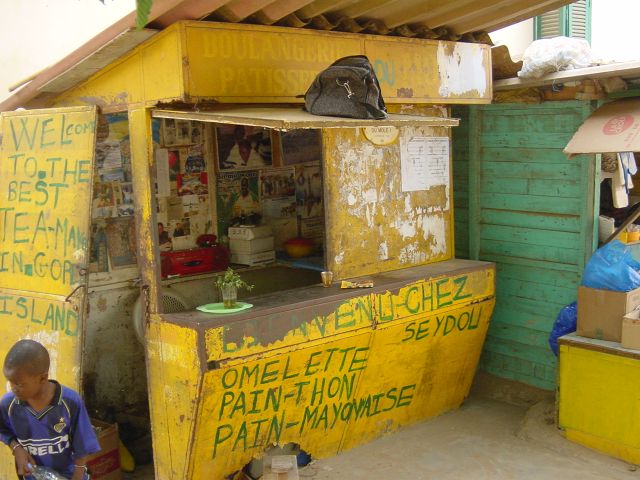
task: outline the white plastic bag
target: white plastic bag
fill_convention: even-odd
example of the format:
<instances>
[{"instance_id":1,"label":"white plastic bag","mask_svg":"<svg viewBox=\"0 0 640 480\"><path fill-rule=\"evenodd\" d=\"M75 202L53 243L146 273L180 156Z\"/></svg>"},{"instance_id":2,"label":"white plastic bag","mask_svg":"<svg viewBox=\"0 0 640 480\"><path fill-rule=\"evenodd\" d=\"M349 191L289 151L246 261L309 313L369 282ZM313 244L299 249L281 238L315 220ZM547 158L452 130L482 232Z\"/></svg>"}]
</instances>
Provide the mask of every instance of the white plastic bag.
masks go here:
<instances>
[{"instance_id":1,"label":"white plastic bag","mask_svg":"<svg viewBox=\"0 0 640 480\"><path fill-rule=\"evenodd\" d=\"M524 53L522 70L517 73L520 78L538 78L548 73L579 68L590 67L593 63L592 53L588 42L584 39L564 37L556 37L554 38L537 40L531 43Z\"/></svg>"}]
</instances>

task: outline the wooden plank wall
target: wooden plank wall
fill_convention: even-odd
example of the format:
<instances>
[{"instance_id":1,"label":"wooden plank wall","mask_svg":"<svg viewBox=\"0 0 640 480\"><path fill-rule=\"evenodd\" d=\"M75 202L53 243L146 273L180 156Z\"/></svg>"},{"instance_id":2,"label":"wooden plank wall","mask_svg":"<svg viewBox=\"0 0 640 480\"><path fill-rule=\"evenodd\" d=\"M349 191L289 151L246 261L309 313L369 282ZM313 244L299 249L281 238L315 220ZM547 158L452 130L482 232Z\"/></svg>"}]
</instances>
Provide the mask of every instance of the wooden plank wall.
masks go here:
<instances>
[{"instance_id":1,"label":"wooden plank wall","mask_svg":"<svg viewBox=\"0 0 640 480\"><path fill-rule=\"evenodd\" d=\"M451 117L461 119L459 126L452 129L452 152L453 162L452 166L453 180L454 230L455 258L469 259L469 165L469 107L464 106L460 107L452 107Z\"/></svg>"},{"instance_id":2,"label":"wooden plank wall","mask_svg":"<svg viewBox=\"0 0 640 480\"><path fill-rule=\"evenodd\" d=\"M576 290L586 260L594 249L594 220L595 162L592 157L578 157L569 161L561 150L591 110L589 102L548 102L540 105L499 104L469 108L467 124L469 128L467 149L456 144L464 138L464 129L455 130L454 149L462 158L454 160L454 174L457 170L454 186L454 198L468 198L468 224L456 224L456 245L464 245L462 237L467 231L470 257L497 262L497 302L481 362L481 368L494 375L515 380L544 389L554 389L556 380L556 359L548 346L548 337L559 309L576 299ZM465 150L467 152L468 182L464 185ZM459 216L457 209L454 213L457 223Z\"/></svg>"}]
</instances>

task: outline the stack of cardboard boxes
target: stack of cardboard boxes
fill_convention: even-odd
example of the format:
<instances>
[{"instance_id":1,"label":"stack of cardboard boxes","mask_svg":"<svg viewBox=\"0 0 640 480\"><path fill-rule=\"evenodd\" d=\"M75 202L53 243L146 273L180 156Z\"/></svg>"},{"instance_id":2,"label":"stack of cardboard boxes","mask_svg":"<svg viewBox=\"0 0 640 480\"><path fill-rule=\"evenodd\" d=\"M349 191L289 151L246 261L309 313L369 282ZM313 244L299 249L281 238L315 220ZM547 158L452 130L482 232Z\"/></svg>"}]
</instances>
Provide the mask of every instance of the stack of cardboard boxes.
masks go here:
<instances>
[{"instance_id":1,"label":"stack of cardboard boxes","mask_svg":"<svg viewBox=\"0 0 640 480\"><path fill-rule=\"evenodd\" d=\"M87 464L90 470L92 480L122 480L120 460L118 424L111 424L92 419L91 421L95 429L101 449L101 451L88 457Z\"/></svg>"},{"instance_id":2,"label":"stack of cardboard boxes","mask_svg":"<svg viewBox=\"0 0 640 480\"><path fill-rule=\"evenodd\" d=\"M611 291L580 286L578 290L578 305L577 334L585 337L622 343L623 348L640 349L640 288L627 292Z\"/></svg>"},{"instance_id":3,"label":"stack of cardboard boxes","mask_svg":"<svg viewBox=\"0 0 640 480\"><path fill-rule=\"evenodd\" d=\"M270 226L263 226L230 227L228 235L231 254L231 263L251 266L258 265L262 265L274 262L275 258L274 239Z\"/></svg>"}]
</instances>

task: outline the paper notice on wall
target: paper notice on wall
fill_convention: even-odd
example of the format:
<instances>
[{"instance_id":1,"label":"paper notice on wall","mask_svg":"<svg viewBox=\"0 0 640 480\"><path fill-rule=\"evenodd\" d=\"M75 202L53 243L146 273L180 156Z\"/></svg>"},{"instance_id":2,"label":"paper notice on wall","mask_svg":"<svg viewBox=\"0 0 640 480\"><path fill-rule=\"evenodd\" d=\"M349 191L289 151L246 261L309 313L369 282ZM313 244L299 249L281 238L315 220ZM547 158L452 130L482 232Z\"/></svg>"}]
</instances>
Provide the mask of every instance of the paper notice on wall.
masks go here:
<instances>
[{"instance_id":1,"label":"paper notice on wall","mask_svg":"<svg viewBox=\"0 0 640 480\"><path fill-rule=\"evenodd\" d=\"M168 149L156 149L155 154L157 181L157 195L160 197L166 197L170 196L170 181L169 162Z\"/></svg>"},{"instance_id":2,"label":"paper notice on wall","mask_svg":"<svg viewBox=\"0 0 640 480\"><path fill-rule=\"evenodd\" d=\"M411 137L409 140L401 139L401 148L400 152L401 162L402 192L426 190L436 185L448 185L449 181L449 137Z\"/></svg>"},{"instance_id":3,"label":"paper notice on wall","mask_svg":"<svg viewBox=\"0 0 640 480\"><path fill-rule=\"evenodd\" d=\"M179 219L183 217L184 209L181 198L179 197L168 197L166 204L167 204L167 214L170 220L175 220Z\"/></svg>"}]
</instances>

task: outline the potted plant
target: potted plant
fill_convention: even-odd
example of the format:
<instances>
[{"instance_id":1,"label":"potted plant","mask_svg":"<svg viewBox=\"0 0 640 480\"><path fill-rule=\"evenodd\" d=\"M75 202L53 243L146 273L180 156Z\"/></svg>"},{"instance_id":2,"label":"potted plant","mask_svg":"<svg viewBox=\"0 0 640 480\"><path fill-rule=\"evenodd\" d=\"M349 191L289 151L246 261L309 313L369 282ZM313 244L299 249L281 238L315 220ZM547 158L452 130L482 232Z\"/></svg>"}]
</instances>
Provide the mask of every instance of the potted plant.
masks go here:
<instances>
[{"instance_id":1,"label":"potted plant","mask_svg":"<svg viewBox=\"0 0 640 480\"><path fill-rule=\"evenodd\" d=\"M254 285L248 285L230 266L223 275L218 276L215 283L221 294L224 306L224 308L235 308L237 299L237 290L243 288L249 291L253 289Z\"/></svg>"}]
</instances>

